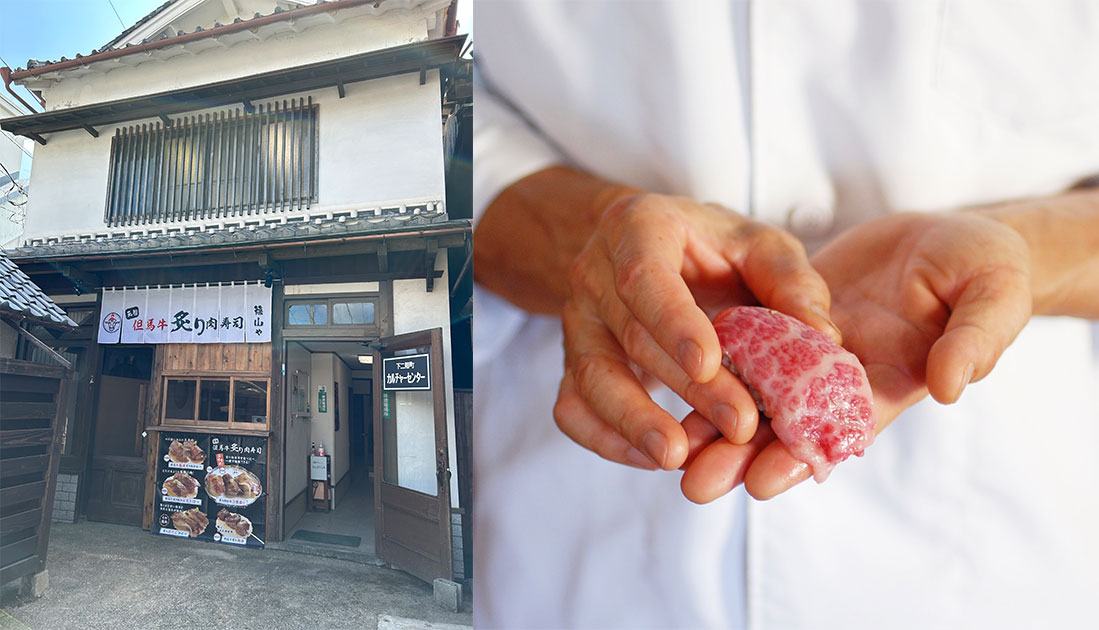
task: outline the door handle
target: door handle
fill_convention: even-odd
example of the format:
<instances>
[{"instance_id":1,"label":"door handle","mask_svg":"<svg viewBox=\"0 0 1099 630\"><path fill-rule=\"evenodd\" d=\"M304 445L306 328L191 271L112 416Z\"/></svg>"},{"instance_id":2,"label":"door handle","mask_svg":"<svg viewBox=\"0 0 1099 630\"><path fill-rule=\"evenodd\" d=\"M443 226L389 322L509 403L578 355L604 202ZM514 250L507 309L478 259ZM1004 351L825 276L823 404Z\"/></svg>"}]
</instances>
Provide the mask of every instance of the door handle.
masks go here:
<instances>
[{"instance_id":1,"label":"door handle","mask_svg":"<svg viewBox=\"0 0 1099 630\"><path fill-rule=\"evenodd\" d=\"M448 485L451 476L451 472L445 458L445 452L439 451L437 455L437 463L436 468L437 482L440 487Z\"/></svg>"}]
</instances>

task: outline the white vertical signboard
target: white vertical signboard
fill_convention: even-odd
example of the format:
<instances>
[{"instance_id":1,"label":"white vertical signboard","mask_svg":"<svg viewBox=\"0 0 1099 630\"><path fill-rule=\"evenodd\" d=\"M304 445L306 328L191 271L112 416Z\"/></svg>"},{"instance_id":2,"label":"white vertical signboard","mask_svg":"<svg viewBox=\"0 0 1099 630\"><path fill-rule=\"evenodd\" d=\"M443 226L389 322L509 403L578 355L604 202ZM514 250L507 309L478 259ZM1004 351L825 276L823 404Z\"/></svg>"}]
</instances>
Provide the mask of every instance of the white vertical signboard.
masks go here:
<instances>
[{"instance_id":1,"label":"white vertical signboard","mask_svg":"<svg viewBox=\"0 0 1099 630\"><path fill-rule=\"evenodd\" d=\"M103 344L119 344L123 320L123 314L124 290L104 289L102 298L98 336L98 343Z\"/></svg>"},{"instance_id":2,"label":"white vertical signboard","mask_svg":"<svg viewBox=\"0 0 1099 630\"><path fill-rule=\"evenodd\" d=\"M220 310L220 300L221 286L210 287L196 287L195 296L194 311L191 320L194 343L220 343L219 328L221 323Z\"/></svg>"},{"instance_id":3,"label":"white vertical signboard","mask_svg":"<svg viewBox=\"0 0 1099 630\"><path fill-rule=\"evenodd\" d=\"M170 321L167 317L170 310L171 289L158 287L148 289L145 323L145 343L150 344L168 343L168 333Z\"/></svg>"},{"instance_id":4,"label":"white vertical signboard","mask_svg":"<svg viewBox=\"0 0 1099 630\"><path fill-rule=\"evenodd\" d=\"M218 331L220 343L242 343L246 341L245 334L245 323L243 319L246 306L246 288L244 284L236 284L227 286L222 286L220 291L221 325Z\"/></svg>"},{"instance_id":5,"label":"white vertical signboard","mask_svg":"<svg viewBox=\"0 0 1099 630\"><path fill-rule=\"evenodd\" d=\"M245 313L246 325L246 337L248 342L269 342L271 338L270 321L270 311L272 303L272 291L270 287L266 287L261 283L247 285L247 300Z\"/></svg>"},{"instance_id":6,"label":"white vertical signboard","mask_svg":"<svg viewBox=\"0 0 1099 630\"><path fill-rule=\"evenodd\" d=\"M140 344L145 342L145 331L147 290L135 288L123 290L123 323L121 333L121 343Z\"/></svg>"},{"instance_id":7,"label":"white vertical signboard","mask_svg":"<svg viewBox=\"0 0 1099 630\"><path fill-rule=\"evenodd\" d=\"M168 312L169 316L167 320L169 324L169 343L190 343L194 342L193 331L193 322L195 302L195 288L191 287L171 288L170 308Z\"/></svg>"}]
</instances>

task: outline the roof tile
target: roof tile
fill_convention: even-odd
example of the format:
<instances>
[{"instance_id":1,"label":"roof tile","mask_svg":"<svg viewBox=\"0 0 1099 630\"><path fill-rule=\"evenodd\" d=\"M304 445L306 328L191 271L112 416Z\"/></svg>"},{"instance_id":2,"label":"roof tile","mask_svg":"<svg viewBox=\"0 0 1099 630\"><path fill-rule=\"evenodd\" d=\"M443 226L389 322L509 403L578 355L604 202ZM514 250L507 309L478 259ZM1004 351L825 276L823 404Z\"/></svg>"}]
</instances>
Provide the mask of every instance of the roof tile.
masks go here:
<instances>
[{"instance_id":1,"label":"roof tile","mask_svg":"<svg viewBox=\"0 0 1099 630\"><path fill-rule=\"evenodd\" d=\"M49 323L61 324L76 327L76 323L32 282L29 277L12 262L4 253L0 251L0 273L3 281L0 281L0 309L23 315Z\"/></svg>"}]
</instances>

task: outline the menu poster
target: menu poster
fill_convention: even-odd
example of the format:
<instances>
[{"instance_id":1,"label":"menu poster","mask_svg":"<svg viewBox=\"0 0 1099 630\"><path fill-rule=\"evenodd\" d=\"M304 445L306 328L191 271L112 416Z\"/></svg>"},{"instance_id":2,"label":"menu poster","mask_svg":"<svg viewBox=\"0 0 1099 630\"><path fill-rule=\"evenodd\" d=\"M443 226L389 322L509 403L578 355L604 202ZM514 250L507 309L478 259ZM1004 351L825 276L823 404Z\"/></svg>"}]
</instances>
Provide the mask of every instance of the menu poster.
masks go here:
<instances>
[{"instance_id":1,"label":"menu poster","mask_svg":"<svg viewBox=\"0 0 1099 630\"><path fill-rule=\"evenodd\" d=\"M267 438L211 433L160 432L157 453L155 519L152 533L246 547L263 548L266 535Z\"/></svg>"}]
</instances>

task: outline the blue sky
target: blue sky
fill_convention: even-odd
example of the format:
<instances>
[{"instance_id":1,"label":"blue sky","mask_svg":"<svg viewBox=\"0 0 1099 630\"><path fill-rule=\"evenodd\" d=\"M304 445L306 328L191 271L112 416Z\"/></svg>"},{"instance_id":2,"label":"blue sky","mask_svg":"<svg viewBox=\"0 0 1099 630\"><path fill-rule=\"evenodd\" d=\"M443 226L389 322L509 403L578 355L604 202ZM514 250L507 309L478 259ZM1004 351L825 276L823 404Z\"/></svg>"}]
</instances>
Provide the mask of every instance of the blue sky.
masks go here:
<instances>
[{"instance_id":1,"label":"blue sky","mask_svg":"<svg viewBox=\"0 0 1099 630\"><path fill-rule=\"evenodd\" d=\"M63 56L71 58L77 53L84 54L102 46L138 20L161 4L163 0L69 0L0 0L3 19L0 29L0 64L14 68L25 67L28 59L56 60ZM29 101L24 89L14 88Z\"/></svg>"},{"instance_id":2,"label":"blue sky","mask_svg":"<svg viewBox=\"0 0 1099 630\"><path fill-rule=\"evenodd\" d=\"M164 0L0 0L0 64L15 68L25 67L28 59L57 60L64 56L72 59L77 53L85 55L102 46L164 2ZM472 0L462 0L459 4L460 32L468 32L472 24ZM27 101L35 104L22 88L13 86Z\"/></svg>"}]
</instances>

